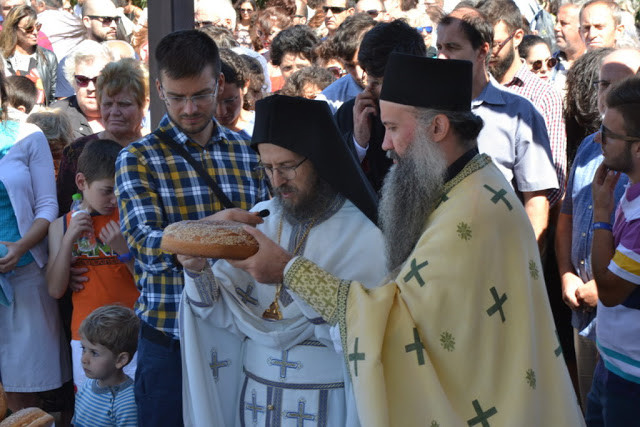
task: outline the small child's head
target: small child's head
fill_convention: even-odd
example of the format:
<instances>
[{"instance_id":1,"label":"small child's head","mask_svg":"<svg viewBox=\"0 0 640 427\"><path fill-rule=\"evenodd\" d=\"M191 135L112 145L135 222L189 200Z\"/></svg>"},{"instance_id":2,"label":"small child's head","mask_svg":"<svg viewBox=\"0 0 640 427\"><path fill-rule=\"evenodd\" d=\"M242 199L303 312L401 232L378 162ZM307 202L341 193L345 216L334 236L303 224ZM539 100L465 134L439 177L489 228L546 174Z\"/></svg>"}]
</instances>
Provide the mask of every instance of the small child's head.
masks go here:
<instances>
[{"instance_id":1,"label":"small child's head","mask_svg":"<svg viewBox=\"0 0 640 427\"><path fill-rule=\"evenodd\" d=\"M133 310L119 305L108 305L97 309L84 319L79 328L83 350L81 362L87 377L109 383L109 380L121 374L122 370L132 359L137 349L138 337L140 322Z\"/></svg>"},{"instance_id":2,"label":"small child's head","mask_svg":"<svg viewBox=\"0 0 640 427\"><path fill-rule=\"evenodd\" d=\"M24 113L29 114L32 110L38 99L38 93L37 88L34 82L25 76L14 76L16 75L7 77L7 93L10 106Z\"/></svg>"},{"instance_id":3,"label":"small child's head","mask_svg":"<svg viewBox=\"0 0 640 427\"><path fill-rule=\"evenodd\" d=\"M79 190L82 192L85 205L91 210L103 215L110 215L117 208L117 203L114 191L115 181L115 163L118 155L122 148L118 143L112 140L96 140L88 143L83 150L78 159L78 167L76 177L76 184Z\"/></svg>"}]
</instances>

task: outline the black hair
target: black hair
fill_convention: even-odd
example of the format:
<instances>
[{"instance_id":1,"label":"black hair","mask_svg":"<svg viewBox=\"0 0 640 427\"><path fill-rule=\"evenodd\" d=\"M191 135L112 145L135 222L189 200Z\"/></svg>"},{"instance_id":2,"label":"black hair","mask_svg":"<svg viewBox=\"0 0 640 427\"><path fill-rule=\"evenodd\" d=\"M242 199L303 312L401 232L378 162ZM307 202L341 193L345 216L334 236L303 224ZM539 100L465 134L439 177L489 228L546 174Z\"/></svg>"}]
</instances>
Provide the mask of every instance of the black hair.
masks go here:
<instances>
[{"instance_id":1,"label":"black hair","mask_svg":"<svg viewBox=\"0 0 640 427\"><path fill-rule=\"evenodd\" d=\"M504 22L509 33L523 28L523 18L520 10L513 0L482 0L476 5L477 9L485 15L490 23L493 27L500 22Z\"/></svg>"},{"instance_id":2,"label":"black hair","mask_svg":"<svg viewBox=\"0 0 640 427\"><path fill-rule=\"evenodd\" d=\"M99 180L108 179L114 179L116 170L115 164L119 153L123 147L115 141L107 139L100 139L89 142L84 148L78 159L77 172L83 174L88 184Z\"/></svg>"},{"instance_id":3,"label":"black hair","mask_svg":"<svg viewBox=\"0 0 640 427\"><path fill-rule=\"evenodd\" d=\"M7 91L8 101L11 106L15 108L22 106L24 107L27 114L30 113L37 101L38 92L35 83L25 76L12 75L12 76L7 77Z\"/></svg>"},{"instance_id":4,"label":"black hair","mask_svg":"<svg viewBox=\"0 0 640 427\"><path fill-rule=\"evenodd\" d=\"M221 61L221 69L225 79L225 84L234 84L240 88L243 88L246 83L247 77L245 62L241 59L239 55L229 49L221 49L219 53Z\"/></svg>"},{"instance_id":5,"label":"black hair","mask_svg":"<svg viewBox=\"0 0 640 427\"><path fill-rule=\"evenodd\" d=\"M393 52L404 53L419 56L426 56L426 48L422 36L413 28L404 21L399 19L388 23L380 23L366 33L360 45L360 49L358 55L358 60L361 68L369 74L375 77L383 77L390 54Z\"/></svg>"},{"instance_id":6,"label":"black hair","mask_svg":"<svg viewBox=\"0 0 640 427\"><path fill-rule=\"evenodd\" d=\"M540 44L544 44L551 50L549 45L546 40L541 37L537 35L527 34L523 38L519 46L518 45L518 50L519 54L522 59L526 59L528 55L531 48Z\"/></svg>"},{"instance_id":7,"label":"black hair","mask_svg":"<svg viewBox=\"0 0 640 427\"><path fill-rule=\"evenodd\" d=\"M607 108L616 110L622 115L624 122L624 129L628 136L636 137L640 136L640 77L634 75L615 83L611 88L606 97L606 102Z\"/></svg>"},{"instance_id":8,"label":"black hair","mask_svg":"<svg viewBox=\"0 0 640 427\"><path fill-rule=\"evenodd\" d=\"M293 73L285 83L280 93L280 94L288 96L298 96L302 97L304 89L307 84L313 84L322 90L335 81L335 77L331 72L324 68L316 66L312 66L304 68Z\"/></svg>"},{"instance_id":9,"label":"black hair","mask_svg":"<svg viewBox=\"0 0 640 427\"><path fill-rule=\"evenodd\" d=\"M463 15L462 18L454 17L450 15L445 16L440 22L438 26L447 26L452 24L459 23L464 34L474 50L479 49L484 43L488 43L491 48L494 34L493 27L484 15L483 13L477 10L470 10L468 14ZM457 10L463 8L468 8L468 6L460 7L460 3L454 10Z\"/></svg>"},{"instance_id":10,"label":"black hair","mask_svg":"<svg viewBox=\"0 0 640 427\"><path fill-rule=\"evenodd\" d=\"M279 66L285 54L289 53L294 54L299 54L313 63L315 59L313 48L318 44L320 40L312 30L306 25L295 25L279 32L271 43L270 52L272 65Z\"/></svg>"},{"instance_id":11,"label":"black hair","mask_svg":"<svg viewBox=\"0 0 640 427\"><path fill-rule=\"evenodd\" d=\"M216 79L220 72L221 65L217 45L209 36L202 32L195 30L181 30L169 34L162 38L156 49L155 54L158 70L158 75L161 76L163 71L169 77L173 79L180 79L190 77L194 77L200 75L206 66L212 66L213 70L213 75Z\"/></svg>"}]
</instances>

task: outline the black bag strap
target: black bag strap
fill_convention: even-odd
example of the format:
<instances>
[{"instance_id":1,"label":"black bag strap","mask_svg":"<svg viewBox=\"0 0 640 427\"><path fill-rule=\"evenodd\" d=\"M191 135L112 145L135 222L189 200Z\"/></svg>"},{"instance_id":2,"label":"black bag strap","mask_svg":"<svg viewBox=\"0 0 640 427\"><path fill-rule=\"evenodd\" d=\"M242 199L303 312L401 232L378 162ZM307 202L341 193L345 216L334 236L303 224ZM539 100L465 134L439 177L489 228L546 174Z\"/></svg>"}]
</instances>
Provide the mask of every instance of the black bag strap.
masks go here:
<instances>
[{"instance_id":1,"label":"black bag strap","mask_svg":"<svg viewBox=\"0 0 640 427\"><path fill-rule=\"evenodd\" d=\"M158 138L180 154L196 171L205 181L226 209L227 208L235 208L235 206L224 193L216 182L206 171L199 162L197 162L183 146L172 139L164 132L159 129L157 129L152 133Z\"/></svg>"}]
</instances>

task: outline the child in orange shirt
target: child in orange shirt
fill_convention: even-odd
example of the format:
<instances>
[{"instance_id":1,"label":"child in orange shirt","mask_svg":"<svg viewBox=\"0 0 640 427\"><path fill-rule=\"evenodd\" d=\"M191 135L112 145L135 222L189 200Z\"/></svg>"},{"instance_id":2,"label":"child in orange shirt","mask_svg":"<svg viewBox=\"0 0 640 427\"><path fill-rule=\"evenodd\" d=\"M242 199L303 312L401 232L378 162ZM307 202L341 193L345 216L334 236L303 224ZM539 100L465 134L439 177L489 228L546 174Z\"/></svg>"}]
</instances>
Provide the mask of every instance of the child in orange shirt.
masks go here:
<instances>
[{"instance_id":1,"label":"child in orange shirt","mask_svg":"<svg viewBox=\"0 0 640 427\"><path fill-rule=\"evenodd\" d=\"M133 259L120 229L116 197L114 193L115 162L118 154L122 147L113 140L96 140L87 144L78 160L78 172L76 176L76 183L83 195L82 209L92 213L79 212L74 215L70 212L54 221L49 228L49 264L47 268L47 278L49 294L55 298L61 298L65 293L69 285L71 267L83 267L89 269L84 275L89 279L83 283L84 288L72 294L73 310L71 326L72 334L71 342L74 382L78 390L86 378L81 363L82 350L79 333L79 325L92 311L101 306L118 303L132 308L139 295L133 277ZM92 231L96 237L96 247L89 252L79 252L77 241L83 233ZM134 376L136 363L134 359L125 369L127 375Z\"/></svg>"}]
</instances>

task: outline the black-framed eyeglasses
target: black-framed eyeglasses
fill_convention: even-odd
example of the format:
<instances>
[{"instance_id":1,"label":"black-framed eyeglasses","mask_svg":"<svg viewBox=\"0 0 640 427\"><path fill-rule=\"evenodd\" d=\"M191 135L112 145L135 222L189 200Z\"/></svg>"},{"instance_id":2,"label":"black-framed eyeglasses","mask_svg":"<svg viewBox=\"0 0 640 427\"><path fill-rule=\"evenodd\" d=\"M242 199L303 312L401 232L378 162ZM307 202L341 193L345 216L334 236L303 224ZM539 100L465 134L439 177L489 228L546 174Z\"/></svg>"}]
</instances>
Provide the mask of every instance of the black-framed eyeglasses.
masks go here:
<instances>
[{"instance_id":1,"label":"black-framed eyeglasses","mask_svg":"<svg viewBox=\"0 0 640 427\"><path fill-rule=\"evenodd\" d=\"M492 50L494 51L493 54L494 56L498 56L500 52L507 43L514 37L517 30L514 30L507 39L498 44L493 46Z\"/></svg>"},{"instance_id":2,"label":"black-framed eyeglasses","mask_svg":"<svg viewBox=\"0 0 640 427\"><path fill-rule=\"evenodd\" d=\"M184 108L190 100L197 108L204 108L212 105L217 95L217 85L213 92L204 94L187 97L177 96L167 96L164 91L164 89L161 85L161 89L163 94L162 100L170 107L175 108Z\"/></svg>"},{"instance_id":3,"label":"black-framed eyeglasses","mask_svg":"<svg viewBox=\"0 0 640 427\"><path fill-rule=\"evenodd\" d=\"M86 76L82 75L74 75L74 78L76 83L78 87L83 88L88 86L90 82L93 82L94 86L96 84L98 76L97 76L90 78Z\"/></svg>"},{"instance_id":4,"label":"black-framed eyeglasses","mask_svg":"<svg viewBox=\"0 0 640 427\"><path fill-rule=\"evenodd\" d=\"M335 15L339 14L343 12L348 9L346 7L330 6L322 6L322 8L325 14L330 10Z\"/></svg>"},{"instance_id":5,"label":"black-framed eyeglasses","mask_svg":"<svg viewBox=\"0 0 640 427\"><path fill-rule=\"evenodd\" d=\"M628 142L636 142L640 141L640 137L622 135L615 133L610 130L602 123L599 130L601 137L601 141L605 144L608 138L622 140Z\"/></svg>"},{"instance_id":6,"label":"black-framed eyeglasses","mask_svg":"<svg viewBox=\"0 0 640 427\"><path fill-rule=\"evenodd\" d=\"M609 81L605 80L598 80L592 83L592 85L595 90L603 90L607 89L610 85L611 84Z\"/></svg>"},{"instance_id":7,"label":"black-framed eyeglasses","mask_svg":"<svg viewBox=\"0 0 640 427\"><path fill-rule=\"evenodd\" d=\"M421 27L416 27L416 29L419 33L423 33L421 32L425 31L429 34L431 34L433 31L433 26L423 26Z\"/></svg>"},{"instance_id":8,"label":"black-framed eyeglasses","mask_svg":"<svg viewBox=\"0 0 640 427\"><path fill-rule=\"evenodd\" d=\"M100 22L103 26L110 26L114 21L117 25L120 20L120 16L106 16L86 15L91 19L96 20Z\"/></svg>"},{"instance_id":9,"label":"black-framed eyeglasses","mask_svg":"<svg viewBox=\"0 0 640 427\"><path fill-rule=\"evenodd\" d=\"M534 61L531 65L533 71L538 71L542 68L543 62L546 63L547 67L550 69L554 68L557 64L558 63L558 59L554 57L550 57L545 60L538 60Z\"/></svg>"},{"instance_id":10,"label":"black-framed eyeglasses","mask_svg":"<svg viewBox=\"0 0 640 427\"><path fill-rule=\"evenodd\" d=\"M297 175L296 170L309 158L305 157L304 159L294 166L289 166L271 167L263 165L259 165L254 169L260 172L264 171L269 178L272 179L275 171L279 173L281 178L287 180L293 180Z\"/></svg>"},{"instance_id":11,"label":"black-framed eyeglasses","mask_svg":"<svg viewBox=\"0 0 640 427\"><path fill-rule=\"evenodd\" d=\"M34 31L37 32L41 30L42 25L41 23L37 23L35 24L24 28L19 26L16 28L18 28L24 32L24 33L29 34L33 33Z\"/></svg>"}]
</instances>

